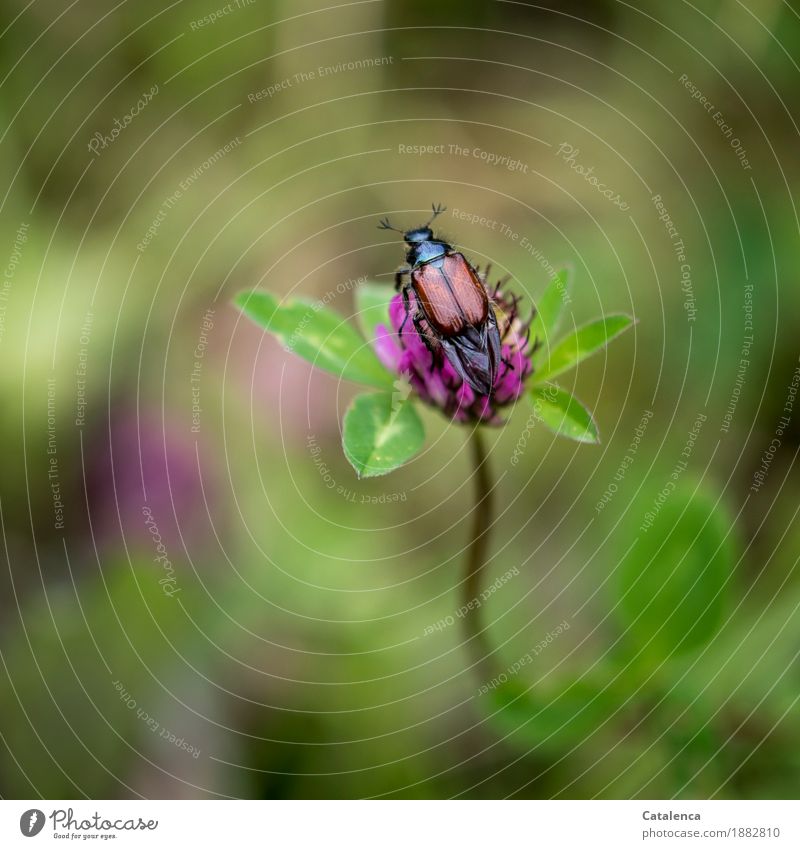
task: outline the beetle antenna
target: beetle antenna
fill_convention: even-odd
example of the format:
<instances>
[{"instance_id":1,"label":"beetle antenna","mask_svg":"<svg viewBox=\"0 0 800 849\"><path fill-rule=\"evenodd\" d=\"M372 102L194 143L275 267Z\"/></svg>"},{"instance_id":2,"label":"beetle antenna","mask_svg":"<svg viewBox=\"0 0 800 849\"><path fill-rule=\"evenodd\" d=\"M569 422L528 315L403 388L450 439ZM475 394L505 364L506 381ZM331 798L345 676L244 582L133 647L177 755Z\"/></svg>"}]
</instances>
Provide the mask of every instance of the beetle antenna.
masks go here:
<instances>
[{"instance_id":1,"label":"beetle antenna","mask_svg":"<svg viewBox=\"0 0 800 849\"><path fill-rule=\"evenodd\" d=\"M429 227L432 222L441 214L446 211L446 207L440 204L432 205L433 214L426 224L425 226Z\"/></svg>"},{"instance_id":2,"label":"beetle antenna","mask_svg":"<svg viewBox=\"0 0 800 849\"><path fill-rule=\"evenodd\" d=\"M379 221L378 229L389 230L401 233L402 235L403 231L391 225L389 221L388 217L385 217Z\"/></svg>"}]
</instances>

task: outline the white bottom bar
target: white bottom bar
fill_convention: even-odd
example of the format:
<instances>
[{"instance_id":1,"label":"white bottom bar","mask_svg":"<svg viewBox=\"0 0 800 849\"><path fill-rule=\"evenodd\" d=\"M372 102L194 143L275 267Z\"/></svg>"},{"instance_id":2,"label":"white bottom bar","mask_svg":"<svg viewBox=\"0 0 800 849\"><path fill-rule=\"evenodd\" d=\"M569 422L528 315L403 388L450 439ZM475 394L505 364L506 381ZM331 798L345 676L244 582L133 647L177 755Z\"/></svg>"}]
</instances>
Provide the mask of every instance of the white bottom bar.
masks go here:
<instances>
[{"instance_id":1,"label":"white bottom bar","mask_svg":"<svg viewBox=\"0 0 800 849\"><path fill-rule=\"evenodd\" d=\"M604 847L663 846L708 847L715 846L800 847L800 804L794 801L319 801L64 801L53 802L31 801L0 801L0 846L34 846L42 843L162 846L202 845L300 847L371 849L378 847L471 849L475 847Z\"/></svg>"}]
</instances>

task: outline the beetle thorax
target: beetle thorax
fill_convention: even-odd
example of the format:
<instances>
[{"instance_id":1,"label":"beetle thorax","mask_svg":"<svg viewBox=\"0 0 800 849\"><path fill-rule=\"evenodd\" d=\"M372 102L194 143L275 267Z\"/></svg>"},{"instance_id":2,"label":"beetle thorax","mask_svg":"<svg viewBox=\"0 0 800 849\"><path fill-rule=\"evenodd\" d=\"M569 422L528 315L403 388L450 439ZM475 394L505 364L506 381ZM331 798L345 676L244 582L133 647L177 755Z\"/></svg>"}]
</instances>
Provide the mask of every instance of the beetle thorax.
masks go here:
<instances>
[{"instance_id":1,"label":"beetle thorax","mask_svg":"<svg viewBox=\"0 0 800 849\"><path fill-rule=\"evenodd\" d=\"M413 267L421 265L443 257L452 249L449 244L441 240L427 239L427 240L416 242L409 242L409 246L407 252L407 262Z\"/></svg>"}]
</instances>

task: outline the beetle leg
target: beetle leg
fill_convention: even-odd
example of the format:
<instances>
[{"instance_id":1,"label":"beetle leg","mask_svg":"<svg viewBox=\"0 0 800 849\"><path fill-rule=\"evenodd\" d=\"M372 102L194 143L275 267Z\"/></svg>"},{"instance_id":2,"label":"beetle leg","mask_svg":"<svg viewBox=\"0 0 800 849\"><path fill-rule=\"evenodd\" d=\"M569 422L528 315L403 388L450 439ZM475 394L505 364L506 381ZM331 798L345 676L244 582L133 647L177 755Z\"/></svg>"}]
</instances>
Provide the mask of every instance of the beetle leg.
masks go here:
<instances>
[{"instance_id":1,"label":"beetle leg","mask_svg":"<svg viewBox=\"0 0 800 849\"><path fill-rule=\"evenodd\" d=\"M433 340L422 326L423 316L417 311L412 318L412 322L419 336L432 355L436 354L436 348Z\"/></svg>"},{"instance_id":2,"label":"beetle leg","mask_svg":"<svg viewBox=\"0 0 800 849\"><path fill-rule=\"evenodd\" d=\"M401 334L409 317L410 317L417 333L432 355L436 353L436 341L422 324L426 317L419 307L416 301L413 309L410 303L409 292L412 288L410 280L402 285L401 292L405 309L405 315L398 332Z\"/></svg>"},{"instance_id":3,"label":"beetle leg","mask_svg":"<svg viewBox=\"0 0 800 849\"><path fill-rule=\"evenodd\" d=\"M408 265L404 265L397 270L395 274L395 287L396 291L401 291L402 287L408 284L402 279L407 275L411 273L411 269Z\"/></svg>"},{"instance_id":4,"label":"beetle leg","mask_svg":"<svg viewBox=\"0 0 800 849\"><path fill-rule=\"evenodd\" d=\"M402 272L398 271L396 278L396 283L402 295L405 311L405 315L400 327L398 333L402 334L403 330L411 312L411 307L409 297L410 282L402 283Z\"/></svg>"},{"instance_id":5,"label":"beetle leg","mask_svg":"<svg viewBox=\"0 0 800 849\"><path fill-rule=\"evenodd\" d=\"M401 292L405 309L405 316L397 333L402 333L409 316L418 335L431 353L435 353L434 341L427 331L422 325L425 315L420 310L416 300L413 309L410 303L409 292L412 288L409 281L402 286Z\"/></svg>"}]
</instances>

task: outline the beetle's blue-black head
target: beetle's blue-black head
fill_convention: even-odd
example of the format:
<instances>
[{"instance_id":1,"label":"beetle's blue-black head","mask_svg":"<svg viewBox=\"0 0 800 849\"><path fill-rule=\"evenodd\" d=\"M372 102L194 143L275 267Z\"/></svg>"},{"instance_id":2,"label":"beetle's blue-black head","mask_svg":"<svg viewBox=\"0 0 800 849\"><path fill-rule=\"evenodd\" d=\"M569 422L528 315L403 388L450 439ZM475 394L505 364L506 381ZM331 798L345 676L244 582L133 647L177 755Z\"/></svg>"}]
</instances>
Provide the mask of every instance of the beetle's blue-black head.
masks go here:
<instances>
[{"instance_id":1,"label":"beetle's blue-black head","mask_svg":"<svg viewBox=\"0 0 800 849\"><path fill-rule=\"evenodd\" d=\"M401 232L407 247L406 260L412 267L444 256L453 247L444 240L435 239L430 225L437 216L444 212L446 208L438 204L432 207L434 213L427 223L421 226L404 231L399 230L391 225L386 217L379 224L380 229L389 229Z\"/></svg>"},{"instance_id":2,"label":"beetle's blue-black head","mask_svg":"<svg viewBox=\"0 0 800 849\"><path fill-rule=\"evenodd\" d=\"M410 246L424 242L429 241L433 239L433 231L429 226L425 225L404 232L403 237L404 241Z\"/></svg>"}]
</instances>

